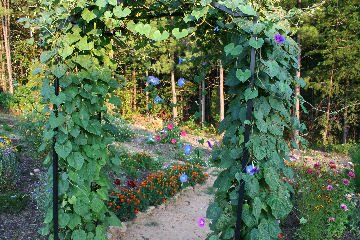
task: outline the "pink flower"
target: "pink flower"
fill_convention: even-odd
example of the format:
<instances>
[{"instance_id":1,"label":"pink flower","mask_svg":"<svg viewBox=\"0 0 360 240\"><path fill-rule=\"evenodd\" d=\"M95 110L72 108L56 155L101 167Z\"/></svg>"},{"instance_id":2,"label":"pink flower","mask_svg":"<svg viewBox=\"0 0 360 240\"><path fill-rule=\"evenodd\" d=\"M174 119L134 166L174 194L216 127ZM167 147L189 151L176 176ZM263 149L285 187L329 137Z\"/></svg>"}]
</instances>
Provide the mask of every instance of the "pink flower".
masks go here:
<instances>
[{"instance_id":1,"label":"pink flower","mask_svg":"<svg viewBox=\"0 0 360 240\"><path fill-rule=\"evenodd\" d=\"M205 218L201 217L202 218L199 218L197 222L199 227L203 228L205 225Z\"/></svg>"},{"instance_id":2,"label":"pink flower","mask_svg":"<svg viewBox=\"0 0 360 240\"><path fill-rule=\"evenodd\" d=\"M161 139L161 137L157 135L155 138L156 141L160 141Z\"/></svg>"},{"instance_id":3,"label":"pink flower","mask_svg":"<svg viewBox=\"0 0 360 240\"><path fill-rule=\"evenodd\" d=\"M318 169L322 166L318 163L317 163L313 165L315 166L313 167L316 169Z\"/></svg>"},{"instance_id":4,"label":"pink flower","mask_svg":"<svg viewBox=\"0 0 360 240\"><path fill-rule=\"evenodd\" d=\"M320 171L318 170L314 173L316 173L316 175L320 175Z\"/></svg>"},{"instance_id":5,"label":"pink flower","mask_svg":"<svg viewBox=\"0 0 360 240\"><path fill-rule=\"evenodd\" d=\"M172 139L171 142L172 144L176 144L177 140L176 142L176 139Z\"/></svg>"},{"instance_id":6,"label":"pink flower","mask_svg":"<svg viewBox=\"0 0 360 240\"><path fill-rule=\"evenodd\" d=\"M180 136L185 137L186 135L186 131L185 130L181 130L180 132Z\"/></svg>"},{"instance_id":7,"label":"pink flower","mask_svg":"<svg viewBox=\"0 0 360 240\"><path fill-rule=\"evenodd\" d=\"M336 219L333 217L329 217L328 220L330 222L335 222Z\"/></svg>"},{"instance_id":8,"label":"pink flower","mask_svg":"<svg viewBox=\"0 0 360 240\"><path fill-rule=\"evenodd\" d=\"M340 204L340 208L346 211L348 210L348 208L346 204Z\"/></svg>"},{"instance_id":9,"label":"pink flower","mask_svg":"<svg viewBox=\"0 0 360 240\"><path fill-rule=\"evenodd\" d=\"M173 130L174 126L174 125L170 123L170 124L167 125L167 127L169 130Z\"/></svg>"},{"instance_id":10,"label":"pink flower","mask_svg":"<svg viewBox=\"0 0 360 240\"><path fill-rule=\"evenodd\" d=\"M347 179L343 179L342 181L344 185L349 185L350 181Z\"/></svg>"},{"instance_id":11,"label":"pink flower","mask_svg":"<svg viewBox=\"0 0 360 240\"><path fill-rule=\"evenodd\" d=\"M313 170L309 168L309 170L308 168L306 172L309 174L312 174L313 172Z\"/></svg>"},{"instance_id":12,"label":"pink flower","mask_svg":"<svg viewBox=\"0 0 360 240\"><path fill-rule=\"evenodd\" d=\"M351 178L355 178L355 173L352 171L351 170L348 174L349 177Z\"/></svg>"},{"instance_id":13,"label":"pink flower","mask_svg":"<svg viewBox=\"0 0 360 240\"><path fill-rule=\"evenodd\" d=\"M329 185L326 187L328 191L331 191L333 188L333 186L331 185Z\"/></svg>"}]
</instances>

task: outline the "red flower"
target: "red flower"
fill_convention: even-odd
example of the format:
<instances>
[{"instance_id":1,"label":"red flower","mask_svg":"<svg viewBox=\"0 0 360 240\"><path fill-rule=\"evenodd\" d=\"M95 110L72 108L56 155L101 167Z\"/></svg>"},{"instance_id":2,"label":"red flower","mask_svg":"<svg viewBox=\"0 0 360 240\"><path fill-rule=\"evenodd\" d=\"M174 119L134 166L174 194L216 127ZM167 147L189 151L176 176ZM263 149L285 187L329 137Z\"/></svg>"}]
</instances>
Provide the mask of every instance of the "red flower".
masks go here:
<instances>
[{"instance_id":1,"label":"red flower","mask_svg":"<svg viewBox=\"0 0 360 240\"><path fill-rule=\"evenodd\" d=\"M315 166L313 167L316 169L318 169L322 166L318 163L317 163L313 165Z\"/></svg>"},{"instance_id":2,"label":"red flower","mask_svg":"<svg viewBox=\"0 0 360 240\"><path fill-rule=\"evenodd\" d=\"M132 180L128 180L127 183L128 186L135 188L137 186L136 182L135 182Z\"/></svg>"},{"instance_id":3,"label":"red flower","mask_svg":"<svg viewBox=\"0 0 360 240\"><path fill-rule=\"evenodd\" d=\"M279 233L278 236L279 239L283 239L284 237L282 233Z\"/></svg>"},{"instance_id":4,"label":"red flower","mask_svg":"<svg viewBox=\"0 0 360 240\"><path fill-rule=\"evenodd\" d=\"M120 179L115 179L113 183L116 185L120 185L121 183Z\"/></svg>"}]
</instances>

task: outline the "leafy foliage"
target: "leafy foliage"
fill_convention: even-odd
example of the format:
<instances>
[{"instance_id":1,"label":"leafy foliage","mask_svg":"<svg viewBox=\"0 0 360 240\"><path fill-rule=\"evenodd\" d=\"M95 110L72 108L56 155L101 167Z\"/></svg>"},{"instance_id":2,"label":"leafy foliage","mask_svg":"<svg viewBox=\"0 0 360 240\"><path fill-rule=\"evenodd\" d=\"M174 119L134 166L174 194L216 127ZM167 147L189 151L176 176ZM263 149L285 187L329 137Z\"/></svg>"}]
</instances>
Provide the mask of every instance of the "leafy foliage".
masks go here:
<instances>
[{"instance_id":1,"label":"leafy foliage","mask_svg":"<svg viewBox=\"0 0 360 240\"><path fill-rule=\"evenodd\" d=\"M274 41L274 35L280 33L285 35L289 32L286 22L278 18L285 15L280 9L274 12L270 6L271 0L255 4L240 2L236 4L232 1L223 1L223 8L214 8L209 1L197 2L184 12L178 1L166 1L160 6L152 3L146 11L137 10L144 2L124 1L118 5L116 1L70 1L66 2L50 1L42 2L46 9L35 23L42 27L43 51L40 58L41 62L47 65L43 87L41 93L45 102L52 103L60 112L51 111L44 133L44 141L56 138L55 149L60 158L60 179L59 190L61 209L59 219L61 230L60 239L104 239L107 226L116 224L114 215L105 205L110 184L106 178L106 167L113 163L108 147L114 140L101 118L106 115L108 102L117 106L121 103L113 94L118 86L113 73L117 68L113 60L113 47L110 35L119 30L115 35L126 43L127 36L138 34L154 41L161 41L169 38L171 33L177 40L187 35L203 31L205 19L209 19L226 30L223 34L226 41L224 62L230 70L226 81L231 99L227 116L221 124L221 131L225 133L221 150L215 151L214 162L217 167L224 169L215 182L217 189L215 201L207 211L212 221L211 228L215 234L209 238L233 239L236 218L238 185L241 179L245 181L246 187L242 234L244 239L276 239L281 230L277 224L276 219L285 217L291 209L289 194L290 187L280 180L280 175L289 175L283 163L283 159L288 157L288 148L284 138L286 132L291 130L291 119L289 109L292 105L292 71L298 67L296 57L299 51L294 41L287 37L284 43L278 44ZM242 152L245 147L249 149L252 162L259 166L261 172L250 176L243 174L240 166ZM174 23L157 20L153 21L146 15L162 11L185 14L185 18L176 18ZM251 48L256 49L256 77L254 86L249 85L249 56ZM45 226L42 230L42 234L52 236L52 213L50 205L45 218ZM246 105L249 100L261 108L254 108L254 120L245 118ZM244 126L251 126L252 131L251 141L244 145ZM52 84L57 79L60 83L61 91L57 97L54 93L54 88ZM237 12L241 10L248 17L230 17L229 11ZM257 22L250 19L260 13ZM200 74L196 81L201 82L204 75ZM134 18L145 18L135 23ZM158 197L153 200L157 202L162 199Z\"/></svg>"}]
</instances>

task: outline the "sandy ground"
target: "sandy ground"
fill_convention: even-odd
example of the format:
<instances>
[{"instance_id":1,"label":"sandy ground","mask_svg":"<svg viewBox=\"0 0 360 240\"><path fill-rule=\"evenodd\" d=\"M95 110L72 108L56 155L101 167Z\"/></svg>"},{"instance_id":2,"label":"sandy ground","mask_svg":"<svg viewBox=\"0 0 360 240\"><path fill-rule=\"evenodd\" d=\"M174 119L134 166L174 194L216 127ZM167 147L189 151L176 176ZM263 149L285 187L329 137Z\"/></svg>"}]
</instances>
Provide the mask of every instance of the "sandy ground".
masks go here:
<instances>
[{"instance_id":1,"label":"sandy ground","mask_svg":"<svg viewBox=\"0 0 360 240\"><path fill-rule=\"evenodd\" d=\"M125 234L120 234L112 240L185 240L203 240L210 232L207 218L206 221L206 225L202 228L198 226L197 222L200 217L205 217L207 208L213 197L212 190L212 186L215 179L214 174L210 174L209 178L205 184L196 186L195 189L190 188L180 193L176 199L169 199L166 203L156 208L149 213L140 214L133 222L127 224L127 230Z\"/></svg>"}]
</instances>

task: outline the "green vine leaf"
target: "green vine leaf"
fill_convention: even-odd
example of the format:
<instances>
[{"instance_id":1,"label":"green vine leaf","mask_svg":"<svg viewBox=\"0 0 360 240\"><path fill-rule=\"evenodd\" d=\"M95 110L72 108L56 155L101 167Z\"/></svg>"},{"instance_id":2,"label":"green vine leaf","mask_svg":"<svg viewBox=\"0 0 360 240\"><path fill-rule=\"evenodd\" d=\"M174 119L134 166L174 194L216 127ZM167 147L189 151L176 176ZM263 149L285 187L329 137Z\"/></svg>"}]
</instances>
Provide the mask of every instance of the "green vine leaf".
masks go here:
<instances>
[{"instance_id":1,"label":"green vine leaf","mask_svg":"<svg viewBox=\"0 0 360 240\"><path fill-rule=\"evenodd\" d=\"M251 89L249 88L245 90L244 96L246 101L248 101L248 100L256 98L258 95L258 90L256 89Z\"/></svg>"},{"instance_id":2,"label":"green vine leaf","mask_svg":"<svg viewBox=\"0 0 360 240\"><path fill-rule=\"evenodd\" d=\"M54 75L55 77L60 78L65 75L65 74L67 70L67 66L64 64L60 64L52 66L51 71Z\"/></svg>"},{"instance_id":3,"label":"green vine leaf","mask_svg":"<svg viewBox=\"0 0 360 240\"><path fill-rule=\"evenodd\" d=\"M249 5L240 5L239 7L240 11L244 13L245 14L252 16L256 16L257 14L255 10Z\"/></svg>"},{"instance_id":4,"label":"green vine leaf","mask_svg":"<svg viewBox=\"0 0 360 240\"><path fill-rule=\"evenodd\" d=\"M43 63L47 63L54 55L55 57L55 51L45 51L41 53L40 58L40 62Z\"/></svg>"},{"instance_id":5,"label":"green vine leaf","mask_svg":"<svg viewBox=\"0 0 360 240\"><path fill-rule=\"evenodd\" d=\"M254 48L257 49L261 48L263 46L264 42L265 41L261 38L256 39L253 37L252 37L249 42L249 45Z\"/></svg>"},{"instance_id":6,"label":"green vine leaf","mask_svg":"<svg viewBox=\"0 0 360 240\"><path fill-rule=\"evenodd\" d=\"M236 45L236 47L234 43L229 43L231 44L226 45L224 49L224 50L226 54L227 55L231 54L232 56L236 56L240 54L242 52L243 48L241 45Z\"/></svg>"},{"instance_id":7,"label":"green vine leaf","mask_svg":"<svg viewBox=\"0 0 360 240\"><path fill-rule=\"evenodd\" d=\"M113 10L114 17L115 15L118 18L124 18L128 16L131 12L131 11L127 6L124 10L122 7L123 6L116 6Z\"/></svg>"},{"instance_id":8,"label":"green vine leaf","mask_svg":"<svg viewBox=\"0 0 360 240\"><path fill-rule=\"evenodd\" d=\"M55 146L55 150L56 152L59 156L60 157L64 159L68 157L72 150L72 143L69 141L67 141L63 144L56 143Z\"/></svg>"},{"instance_id":9,"label":"green vine leaf","mask_svg":"<svg viewBox=\"0 0 360 240\"><path fill-rule=\"evenodd\" d=\"M87 235L85 231L83 230L76 230L72 232L71 239L74 240L82 240L87 239Z\"/></svg>"},{"instance_id":10,"label":"green vine leaf","mask_svg":"<svg viewBox=\"0 0 360 240\"><path fill-rule=\"evenodd\" d=\"M59 54L64 60L73 53L74 49L74 47L67 45L63 48L60 48L59 50Z\"/></svg>"},{"instance_id":11,"label":"green vine leaf","mask_svg":"<svg viewBox=\"0 0 360 240\"><path fill-rule=\"evenodd\" d=\"M68 157L67 162L68 160L69 165L77 170L80 170L82 167L84 163L84 158L80 152L72 152Z\"/></svg>"},{"instance_id":12,"label":"green vine leaf","mask_svg":"<svg viewBox=\"0 0 360 240\"><path fill-rule=\"evenodd\" d=\"M81 15L84 20L88 23L94 19L96 18L96 16L94 12L89 10L89 9L86 8L82 13Z\"/></svg>"},{"instance_id":13,"label":"green vine leaf","mask_svg":"<svg viewBox=\"0 0 360 240\"><path fill-rule=\"evenodd\" d=\"M175 37L176 39L180 39L185 37L189 34L187 29L183 29L181 32L179 28L174 28L172 31L172 33Z\"/></svg>"},{"instance_id":14,"label":"green vine leaf","mask_svg":"<svg viewBox=\"0 0 360 240\"><path fill-rule=\"evenodd\" d=\"M250 78L251 76L251 71L248 69L247 69L244 71L240 70L242 69L237 69L236 73L236 77L241 81L239 82L244 82Z\"/></svg>"}]
</instances>

